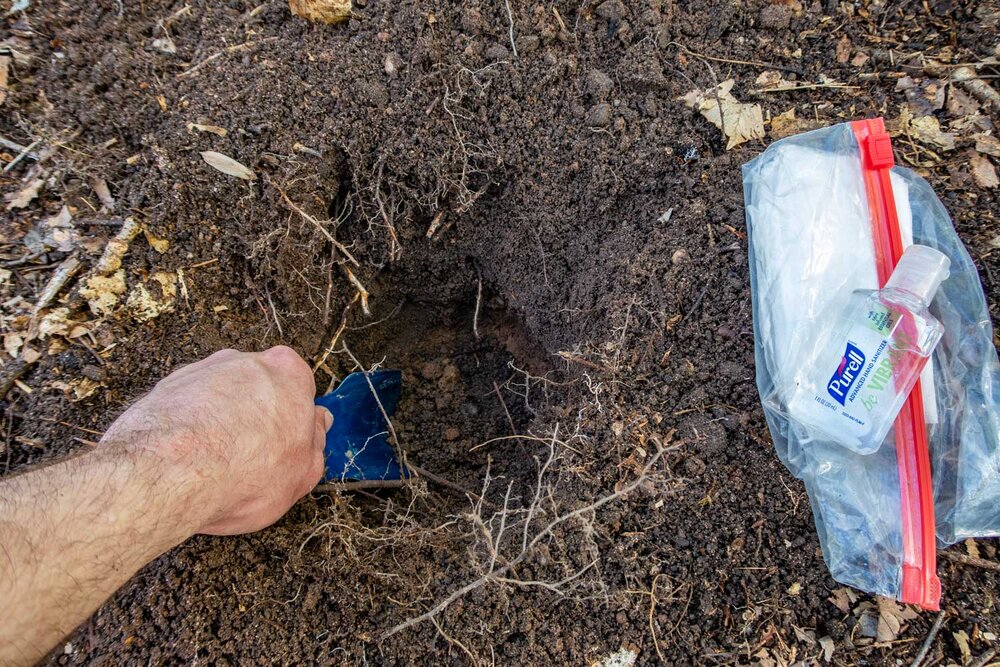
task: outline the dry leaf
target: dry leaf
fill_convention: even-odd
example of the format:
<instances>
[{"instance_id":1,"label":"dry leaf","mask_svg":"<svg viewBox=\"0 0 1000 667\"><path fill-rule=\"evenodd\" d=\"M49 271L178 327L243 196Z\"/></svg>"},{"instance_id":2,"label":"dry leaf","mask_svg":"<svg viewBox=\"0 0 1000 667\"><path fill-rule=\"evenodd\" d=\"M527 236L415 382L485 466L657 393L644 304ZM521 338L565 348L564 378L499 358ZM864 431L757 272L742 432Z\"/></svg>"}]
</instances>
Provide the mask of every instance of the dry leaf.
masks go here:
<instances>
[{"instance_id":1,"label":"dry leaf","mask_svg":"<svg viewBox=\"0 0 1000 667\"><path fill-rule=\"evenodd\" d=\"M752 656L758 659L754 664L758 667L779 667L779 663L774 659L769 651L765 647Z\"/></svg>"},{"instance_id":2,"label":"dry leaf","mask_svg":"<svg viewBox=\"0 0 1000 667\"><path fill-rule=\"evenodd\" d=\"M31 42L23 37L14 36L0 41L0 49L10 52L7 54L13 59L13 63L17 66L29 66L33 60L33 56L29 53Z\"/></svg>"},{"instance_id":3,"label":"dry leaf","mask_svg":"<svg viewBox=\"0 0 1000 667\"><path fill-rule=\"evenodd\" d=\"M823 122L812 119L801 119L796 117L796 111L794 107L788 110L771 118L770 123L770 133L771 138L776 140L799 133L816 129L823 126Z\"/></svg>"},{"instance_id":4,"label":"dry leaf","mask_svg":"<svg viewBox=\"0 0 1000 667\"><path fill-rule=\"evenodd\" d=\"M10 210L27 207L38 195L44 184L44 179L40 178L36 178L31 180L15 193L11 193L5 196L5 200L7 203L6 209Z\"/></svg>"},{"instance_id":5,"label":"dry leaf","mask_svg":"<svg viewBox=\"0 0 1000 667\"><path fill-rule=\"evenodd\" d=\"M167 55L174 55L177 51L176 46L173 41L169 36L164 36L166 37L154 39L151 44L153 48Z\"/></svg>"},{"instance_id":6,"label":"dry leaf","mask_svg":"<svg viewBox=\"0 0 1000 667\"><path fill-rule=\"evenodd\" d=\"M971 659L971 652L968 634L964 631L954 632L953 636L960 650L962 657L962 664L965 665L969 663Z\"/></svg>"},{"instance_id":7,"label":"dry leaf","mask_svg":"<svg viewBox=\"0 0 1000 667\"><path fill-rule=\"evenodd\" d=\"M187 128L189 132L195 131L212 133L222 137L226 137L228 133L226 129L218 126L206 124L192 123L188 123Z\"/></svg>"},{"instance_id":8,"label":"dry leaf","mask_svg":"<svg viewBox=\"0 0 1000 667\"><path fill-rule=\"evenodd\" d=\"M723 82L716 87L705 91L695 90L680 98L690 107L697 109L703 116L722 131L728 139L727 150L752 139L759 139L764 137L763 113L760 105L739 103L730 93L734 83L733 78Z\"/></svg>"},{"instance_id":9,"label":"dry leaf","mask_svg":"<svg viewBox=\"0 0 1000 667\"><path fill-rule=\"evenodd\" d=\"M845 588L840 588L832 591L831 597L827 599L844 614L850 613L851 609L851 605L856 599L856 595L851 589Z\"/></svg>"},{"instance_id":10,"label":"dry leaf","mask_svg":"<svg viewBox=\"0 0 1000 667\"><path fill-rule=\"evenodd\" d=\"M981 107L980 103L974 98L963 90L955 86L950 86L948 91L946 104L948 112L953 116L960 117L975 115L980 111Z\"/></svg>"},{"instance_id":11,"label":"dry leaf","mask_svg":"<svg viewBox=\"0 0 1000 667\"><path fill-rule=\"evenodd\" d=\"M8 75L11 58L6 55L0 55L0 105L3 105L8 95Z\"/></svg>"},{"instance_id":12,"label":"dry leaf","mask_svg":"<svg viewBox=\"0 0 1000 667\"><path fill-rule=\"evenodd\" d=\"M103 207L109 212L113 212L115 208L116 203L112 195L105 179L93 175L90 179L91 187L97 196Z\"/></svg>"},{"instance_id":13,"label":"dry leaf","mask_svg":"<svg viewBox=\"0 0 1000 667\"><path fill-rule=\"evenodd\" d=\"M980 554L978 546L974 538L967 538L964 543L966 547L969 556L976 558L980 558Z\"/></svg>"},{"instance_id":14,"label":"dry leaf","mask_svg":"<svg viewBox=\"0 0 1000 667\"><path fill-rule=\"evenodd\" d=\"M75 323L68 319L70 313L69 308L61 307L53 309L44 315L39 322L38 327L38 334L41 340L53 335L58 335L67 336Z\"/></svg>"},{"instance_id":15,"label":"dry leaf","mask_svg":"<svg viewBox=\"0 0 1000 667\"><path fill-rule=\"evenodd\" d=\"M806 644L813 647L816 643L815 631L802 628L793 624L792 627L798 641Z\"/></svg>"},{"instance_id":16,"label":"dry leaf","mask_svg":"<svg viewBox=\"0 0 1000 667\"><path fill-rule=\"evenodd\" d=\"M84 324L76 324L70 331L67 338L74 339L81 337L90 333L90 329Z\"/></svg>"},{"instance_id":17,"label":"dry leaf","mask_svg":"<svg viewBox=\"0 0 1000 667\"><path fill-rule=\"evenodd\" d=\"M905 627L906 621L918 618L918 613L908 606L902 606L895 601L879 595L876 599L879 614L876 639L881 642L895 641L901 630Z\"/></svg>"},{"instance_id":18,"label":"dry leaf","mask_svg":"<svg viewBox=\"0 0 1000 667\"><path fill-rule=\"evenodd\" d=\"M72 222L72 215L67 206L63 205L58 214L48 217L43 223L44 236L43 243L61 252L70 252L78 245L80 236Z\"/></svg>"},{"instance_id":19,"label":"dry leaf","mask_svg":"<svg viewBox=\"0 0 1000 667\"><path fill-rule=\"evenodd\" d=\"M22 336L14 333L9 333L4 335L4 350L13 358L17 358L24 341L23 340Z\"/></svg>"},{"instance_id":20,"label":"dry leaf","mask_svg":"<svg viewBox=\"0 0 1000 667\"><path fill-rule=\"evenodd\" d=\"M239 162L223 154L212 151L205 151L200 153L205 162L217 170L228 175L245 180L255 180L256 176L253 171Z\"/></svg>"},{"instance_id":21,"label":"dry leaf","mask_svg":"<svg viewBox=\"0 0 1000 667\"><path fill-rule=\"evenodd\" d=\"M893 135L906 134L922 143L945 150L952 150L955 146L955 138L954 134L942 131L938 119L933 116L914 117L913 113L909 107L903 106L900 110L899 118L892 125L892 131Z\"/></svg>"},{"instance_id":22,"label":"dry leaf","mask_svg":"<svg viewBox=\"0 0 1000 667\"><path fill-rule=\"evenodd\" d=\"M995 157L1000 157L1000 140L991 135L985 134L976 134L974 137L976 141L975 148L976 151Z\"/></svg>"},{"instance_id":23,"label":"dry leaf","mask_svg":"<svg viewBox=\"0 0 1000 667\"><path fill-rule=\"evenodd\" d=\"M850 56L852 47L851 41L846 34L837 42L835 50L836 56L836 61L841 64L846 64L850 60Z\"/></svg>"},{"instance_id":24,"label":"dry leaf","mask_svg":"<svg viewBox=\"0 0 1000 667\"><path fill-rule=\"evenodd\" d=\"M761 90L767 90L777 88L795 87L796 83L785 79L778 71L769 70L761 73L755 81L755 85Z\"/></svg>"},{"instance_id":25,"label":"dry leaf","mask_svg":"<svg viewBox=\"0 0 1000 667\"><path fill-rule=\"evenodd\" d=\"M978 154L971 157L969 162L971 174L977 185L982 188L994 188L1000 185L996 170L988 158Z\"/></svg>"},{"instance_id":26,"label":"dry leaf","mask_svg":"<svg viewBox=\"0 0 1000 667\"><path fill-rule=\"evenodd\" d=\"M166 253L169 248L169 241L166 239L157 237L144 228L143 232L148 243L155 251L161 254Z\"/></svg>"},{"instance_id":27,"label":"dry leaf","mask_svg":"<svg viewBox=\"0 0 1000 667\"><path fill-rule=\"evenodd\" d=\"M826 635L818 640L823 652L823 660L830 663L835 649L835 644L832 638Z\"/></svg>"},{"instance_id":28,"label":"dry leaf","mask_svg":"<svg viewBox=\"0 0 1000 667\"><path fill-rule=\"evenodd\" d=\"M71 392L75 395L74 402L82 400L93 394L102 384L89 378L81 378L67 383L67 382L58 381L52 382L50 386L61 390L67 393Z\"/></svg>"},{"instance_id":29,"label":"dry leaf","mask_svg":"<svg viewBox=\"0 0 1000 667\"><path fill-rule=\"evenodd\" d=\"M29 364L33 364L41 358L41 353L33 348L25 345L21 353L21 358Z\"/></svg>"},{"instance_id":30,"label":"dry leaf","mask_svg":"<svg viewBox=\"0 0 1000 667\"><path fill-rule=\"evenodd\" d=\"M919 118L915 118L910 121L910 133L914 138L923 143L935 146L944 150L952 150L955 146L955 138L953 134L944 132L940 129L940 124L937 118L933 116L924 116Z\"/></svg>"},{"instance_id":31,"label":"dry leaf","mask_svg":"<svg viewBox=\"0 0 1000 667\"><path fill-rule=\"evenodd\" d=\"M328 23L339 23L347 20L351 17L352 7L352 0L289 0L289 6L292 13L307 20Z\"/></svg>"}]
</instances>

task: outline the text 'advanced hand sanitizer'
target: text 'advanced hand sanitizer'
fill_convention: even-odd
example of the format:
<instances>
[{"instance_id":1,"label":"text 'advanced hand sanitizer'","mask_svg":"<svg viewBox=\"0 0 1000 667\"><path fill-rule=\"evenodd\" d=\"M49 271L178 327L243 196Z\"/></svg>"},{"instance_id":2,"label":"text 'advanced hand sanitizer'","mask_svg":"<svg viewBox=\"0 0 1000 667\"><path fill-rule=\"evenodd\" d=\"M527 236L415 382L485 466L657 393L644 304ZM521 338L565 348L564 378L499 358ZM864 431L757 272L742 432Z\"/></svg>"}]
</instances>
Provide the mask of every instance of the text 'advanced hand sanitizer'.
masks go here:
<instances>
[{"instance_id":1,"label":"text 'advanced hand sanitizer'","mask_svg":"<svg viewBox=\"0 0 1000 667\"><path fill-rule=\"evenodd\" d=\"M906 249L884 288L880 290L860 290L853 293L846 308L829 322L830 326L818 334L803 356L805 362L795 375L795 386L788 407L790 418L814 437L839 443L861 454L872 453L880 447L907 397L943 333L943 325L929 313L928 308L939 286L948 277L950 261L947 256L929 247L914 244Z\"/></svg>"}]
</instances>

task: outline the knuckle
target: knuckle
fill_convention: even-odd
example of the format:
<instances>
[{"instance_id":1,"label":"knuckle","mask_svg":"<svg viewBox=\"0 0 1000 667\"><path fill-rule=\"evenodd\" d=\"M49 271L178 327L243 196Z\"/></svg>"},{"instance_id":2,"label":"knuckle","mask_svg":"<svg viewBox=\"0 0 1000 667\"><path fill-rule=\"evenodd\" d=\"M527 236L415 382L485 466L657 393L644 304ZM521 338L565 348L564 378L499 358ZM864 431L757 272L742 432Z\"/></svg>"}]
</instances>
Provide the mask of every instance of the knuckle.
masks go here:
<instances>
[{"instance_id":1,"label":"knuckle","mask_svg":"<svg viewBox=\"0 0 1000 667\"><path fill-rule=\"evenodd\" d=\"M262 358L268 363L285 371L300 374L311 374L308 364L303 359L295 350L287 346L277 346L269 349L262 353Z\"/></svg>"},{"instance_id":2,"label":"knuckle","mask_svg":"<svg viewBox=\"0 0 1000 667\"><path fill-rule=\"evenodd\" d=\"M300 356L290 347L283 345L271 347L263 353L264 357L276 363L285 364L292 364L302 361Z\"/></svg>"}]
</instances>

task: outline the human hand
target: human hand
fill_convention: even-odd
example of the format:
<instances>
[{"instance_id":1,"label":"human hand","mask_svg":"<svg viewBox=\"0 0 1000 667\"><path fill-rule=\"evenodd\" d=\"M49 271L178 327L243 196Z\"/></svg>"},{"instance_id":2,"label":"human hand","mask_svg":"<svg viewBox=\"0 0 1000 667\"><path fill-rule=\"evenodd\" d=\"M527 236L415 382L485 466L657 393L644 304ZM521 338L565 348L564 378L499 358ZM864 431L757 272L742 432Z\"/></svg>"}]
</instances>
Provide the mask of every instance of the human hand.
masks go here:
<instances>
[{"instance_id":1,"label":"human hand","mask_svg":"<svg viewBox=\"0 0 1000 667\"><path fill-rule=\"evenodd\" d=\"M244 353L233 350L223 350L171 373L117 419L100 441L106 446L119 446L158 458L176 496L189 499L180 510L192 533L227 535L257 531L273 523L318 483L323 471L325 434L333 420L328 410L314 406L315 384L308 365L289 347L275 347L260 353Z\"/></svg>"}]
</instances>

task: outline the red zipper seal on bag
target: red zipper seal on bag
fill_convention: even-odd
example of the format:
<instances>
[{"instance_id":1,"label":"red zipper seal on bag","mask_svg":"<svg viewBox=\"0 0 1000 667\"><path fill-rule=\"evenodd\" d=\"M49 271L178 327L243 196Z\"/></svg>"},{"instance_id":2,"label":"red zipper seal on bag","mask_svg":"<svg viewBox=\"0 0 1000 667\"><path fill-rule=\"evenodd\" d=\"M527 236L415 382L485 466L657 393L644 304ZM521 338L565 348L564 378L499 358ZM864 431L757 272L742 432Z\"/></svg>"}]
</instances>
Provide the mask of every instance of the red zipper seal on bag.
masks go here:
<instances>
[{"instance_id":1,"label":"red zipper seal on bag","mask_svg":"<svg viewBox=\"0 0 1000 667\"><path fill-rule=\"evenodd\" d=\"M939 610L941 586L936 573L936 543L933 492L927 434L921 385L918 380L895 421L894 432L900 489L903 552L901 601L932 610ZM862 167L871 217L877 272L880 287L884 286L904 251L890 175L894 160L890 136L886 133L882 117L850 123L862 155Z\"/></svg>"}]
</instances>

